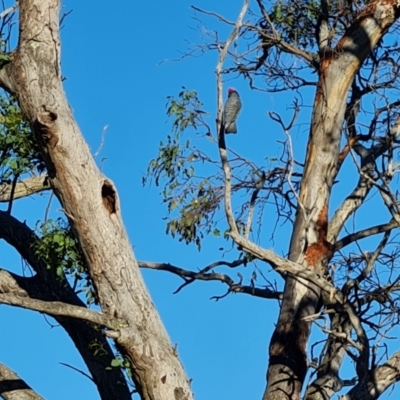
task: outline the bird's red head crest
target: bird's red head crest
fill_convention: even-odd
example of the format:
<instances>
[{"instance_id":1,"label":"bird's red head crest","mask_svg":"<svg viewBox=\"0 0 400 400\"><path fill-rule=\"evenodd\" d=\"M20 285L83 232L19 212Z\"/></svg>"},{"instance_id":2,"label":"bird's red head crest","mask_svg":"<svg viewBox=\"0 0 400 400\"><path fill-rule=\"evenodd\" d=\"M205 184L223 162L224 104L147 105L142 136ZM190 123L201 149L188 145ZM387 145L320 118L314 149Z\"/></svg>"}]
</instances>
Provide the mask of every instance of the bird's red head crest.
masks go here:
<instances>
[{"instance_id":1,"label":"bird's red head crest","mask_svg":"<svg viewBox=\"0 0 400 400\"><path fill-rule=\"evenodd\" d=\"M232 88L229 88L228 91L228 96L232 94L232 93L236 93L237 92L236 89Z\"/></svg>"}]
</instances>

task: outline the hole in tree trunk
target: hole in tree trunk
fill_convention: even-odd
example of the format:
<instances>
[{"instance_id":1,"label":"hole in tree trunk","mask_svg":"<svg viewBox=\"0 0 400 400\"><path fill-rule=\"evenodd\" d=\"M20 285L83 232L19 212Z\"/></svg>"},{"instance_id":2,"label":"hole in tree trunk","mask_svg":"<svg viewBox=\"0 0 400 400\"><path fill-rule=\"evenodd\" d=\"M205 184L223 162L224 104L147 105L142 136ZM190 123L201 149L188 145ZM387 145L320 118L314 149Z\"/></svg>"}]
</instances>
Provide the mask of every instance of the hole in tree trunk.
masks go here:
<instances>
[{"instance_id":1,"label":"hole in tree trunk","mask_svg":"<svg viewBox=\"0 0 400 400\"><path fill-rule=\"evenodd\" d=\"M102 197L103 203L105 207L109 212L111 214L115 213L116 211L116 193L113 187L109 182L105 181L102 187Z\"/></svg>"}]
</instances>

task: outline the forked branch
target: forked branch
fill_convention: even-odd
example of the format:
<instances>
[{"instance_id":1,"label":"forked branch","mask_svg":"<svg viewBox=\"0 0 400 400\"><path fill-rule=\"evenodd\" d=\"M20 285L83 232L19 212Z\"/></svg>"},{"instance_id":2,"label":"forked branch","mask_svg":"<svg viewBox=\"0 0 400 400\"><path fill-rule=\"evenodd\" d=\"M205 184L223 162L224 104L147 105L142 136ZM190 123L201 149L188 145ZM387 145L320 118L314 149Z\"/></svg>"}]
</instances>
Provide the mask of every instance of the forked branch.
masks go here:
<instances>
[{"instance_id":1,"label":"forked branch","mask_svg":"<svg viewBox=\"0 0 400 400\"><path fill-rule=\"evenodd\" d=\"M218 281L227 285L228 287L228 293L243 293L252 295L257 297L269 299L282 299L282 292L277 291L266 288L261 288L248 285L243 285L240 280L239 282L235 282L229 275L221 273L214 272L214 269L219 266L224 266L232 268L245 264L245 259L241 259L230 263L230 262L221 261L213 263L197 272L186 270L168 263L158 263L142 261L139 262L139 267L144 268L166 271L175 274L184 280L184 283L175 290L173 294L177 293L185 287L197 280L206 281Z\"/></svg>"}]
</instances>

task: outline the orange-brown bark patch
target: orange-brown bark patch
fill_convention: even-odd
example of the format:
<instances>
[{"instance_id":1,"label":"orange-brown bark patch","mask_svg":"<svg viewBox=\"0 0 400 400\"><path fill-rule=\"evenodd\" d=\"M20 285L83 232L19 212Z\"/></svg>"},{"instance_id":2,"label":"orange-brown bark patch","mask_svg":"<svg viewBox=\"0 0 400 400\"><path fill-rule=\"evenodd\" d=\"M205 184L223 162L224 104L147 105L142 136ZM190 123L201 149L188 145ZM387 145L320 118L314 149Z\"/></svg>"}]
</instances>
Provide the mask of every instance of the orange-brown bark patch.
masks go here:
<instances>
[{"instance_id":1,"label":"orange-brown bark patch","mask_svg":"<svg viewBox=\"0 0 400 400\"><path fill-rule=\"evenodd\" d=\"M332 245L326 240L328 224L328 206L325 204L321 210L317 220L316 225L318 232L318 241L310 245L307 249L305 255L305 259L310 267L315 267L318 262L325 258L329 259L332 255Z\"/></svg>"},{"instance_id":2,"label":"orange-brown bark patch","mask_svg":"<svg viewBox=\"0 0 400 400\"><path fill-rule=\"evenodd\" d=\"M319 232L319 241L321 241L326 238L327 233L328 221L328 208L326 204L325 204L321 210L320 215L319 213L318 219L316 223L317 228Z\"/></svg>"},{"instance_id":3,"label":"orange-brown bark patch","mask_svg":"<svg viewBox=\"0 0 400 400\"><path fill-rule=\"evenodd\" d=\"M310 267L314 267L324 258L329 259L332 255L332 245L328 241L324 240L321 242L317 242L312 244L308 247L305 255L305 259Z\"/></svg>"},{"instance_id":4,"label":"orange-brown bark patch","mask_svg":"<svg viewBox=\"0 0 400 400\"><path fill-rule=\"evenodd\" d=\"M335 52L331 49L327 50L325 50L324 53L321 58L320 68L320 72L322 73L326 72L325 71L330 65L334 59L335 57Z\"/></svg>"}]
</instances>

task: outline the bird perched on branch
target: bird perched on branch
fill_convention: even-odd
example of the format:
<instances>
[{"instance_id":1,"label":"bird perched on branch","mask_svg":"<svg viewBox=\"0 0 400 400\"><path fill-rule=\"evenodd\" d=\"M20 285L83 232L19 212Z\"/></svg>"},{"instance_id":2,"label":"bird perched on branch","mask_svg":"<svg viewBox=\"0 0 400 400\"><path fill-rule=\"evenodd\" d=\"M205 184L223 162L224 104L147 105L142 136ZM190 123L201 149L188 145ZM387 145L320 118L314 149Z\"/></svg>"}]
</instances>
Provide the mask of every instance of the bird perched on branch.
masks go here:
<instances>
[{"instance_id":1,"label":"bird perched on branch","mask_svg":"<svg viewBox=\"0 0 400 400\"><path fill-rule=\"evenodd\" d=\"M228 98L225 104L223 119L224 117L224 129L226 134L237 133L236 120L241 109L242 105L238 92L232 88L228 88Z\"/></svg>"}]
</instances>

